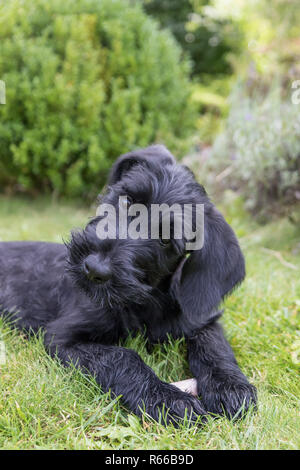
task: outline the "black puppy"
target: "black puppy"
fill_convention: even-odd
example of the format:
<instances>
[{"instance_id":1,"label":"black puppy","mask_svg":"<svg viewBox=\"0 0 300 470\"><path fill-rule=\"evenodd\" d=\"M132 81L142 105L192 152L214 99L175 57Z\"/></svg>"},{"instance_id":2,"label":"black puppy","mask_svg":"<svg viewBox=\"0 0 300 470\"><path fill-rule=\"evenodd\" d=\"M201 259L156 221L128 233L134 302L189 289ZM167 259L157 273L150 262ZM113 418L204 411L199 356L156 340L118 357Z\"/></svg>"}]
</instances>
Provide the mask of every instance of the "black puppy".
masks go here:
<instances>
[{"instance_id":1,"label":"black puppy","mask_svg":"<svg viewBox=\"0 0 300 470\"><path fill-rule=\"evenodd\" d=\"M57 357L66 365L72 362L83 370L93 374L104 391L110 390L116 395L122 395L124 403L139 416L144 411L157 420L165 409L164 422L175 422L187 414L193 420L210 412L234 416L256 402L256 392L241 371L217 321L220 315L218 307L224 297L243 280L245 274L244 259L233 231L209 200L203 187L196 182L190 170L177 163L164 146L152 146L122 156L114 163L108 183L108 189L102 198L102 203L109 203L116 207L120 196L127 196L127 203L160 204L204 204L204 244L202 249L193 251L187 256L183 239L112 239L100 240L95 232L100 216L90 221L84 231L74 232L68 245L32 242L14 242L0 243L0 310L14 318L16 327L30 331L45 330L45 345L50 354ZM140 331L146 335L150 343L165 341L168 334L176 338L184 336L187 340L190 369L196 378L201 401L169 384L162 382L134 351L116 345L120 339Z\"/></svg>"}]
</instances>

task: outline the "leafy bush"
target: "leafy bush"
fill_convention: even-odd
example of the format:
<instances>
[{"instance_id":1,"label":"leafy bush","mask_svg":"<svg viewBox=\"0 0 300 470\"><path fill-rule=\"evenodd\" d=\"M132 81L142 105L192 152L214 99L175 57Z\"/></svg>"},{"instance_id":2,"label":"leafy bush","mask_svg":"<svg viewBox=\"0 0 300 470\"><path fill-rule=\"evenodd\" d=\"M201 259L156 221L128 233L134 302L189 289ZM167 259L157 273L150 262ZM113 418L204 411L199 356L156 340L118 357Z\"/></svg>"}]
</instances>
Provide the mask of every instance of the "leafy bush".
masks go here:
<instances>
[{"instance_id":1,"label":"leafy bush","mask_svg":"<svg viewBox=\"0 0 300 470\"><path fill-rule=\"evenodd\" d=\"M216 75L227 75L232 73L232 68L228 58L229 54L240 52L241 35L237 26L237 23L227 18L220 18L212 13L215 9L211 0L143 0L146 12L155 17L164 28L169 28L185 52L187 52L192 61L192 72L193 76L203 79L203 77L210 79Z\"/></svg>"},{"instance_id":2,"label":"leafy bush","mask_svg":"<svg viewBox=\"0 0 300 470\"><path fill-rule=\"evenodd\" d=\"M0 78L6 82L6 105L0 107L0 185L18 186L35 191L48 190L66 194L80 194L86 196L99 189L114 158L137 146L144 146L155 141L163 141L172 149L181 151L193 127L194 113L189 103L188 63L180 61L181 52L168 32L159 31L155 21L147 17L139 5L123 0L8 0L0 5Z\"/></svg>"},{"instance_id":3,"label":"leafy bush","mask_svg":"<svg viewBox=\"0 0 300 470\"><path fill-rule=\"evenodd\" d=\"M264 98L261 96L251 97L243 95L239 89L231 98L230 111L225 130L215 141L209 165L219 172L218 183L223 182L224 187L228 187L228 180L232 187L238 189L246 196L248 209L265 215L271 209L278 209L300 199L300 120L299 105L293 104L291 99L282 99L280 87L278 87L272 89Z\"/></svg>"}]
</instances>

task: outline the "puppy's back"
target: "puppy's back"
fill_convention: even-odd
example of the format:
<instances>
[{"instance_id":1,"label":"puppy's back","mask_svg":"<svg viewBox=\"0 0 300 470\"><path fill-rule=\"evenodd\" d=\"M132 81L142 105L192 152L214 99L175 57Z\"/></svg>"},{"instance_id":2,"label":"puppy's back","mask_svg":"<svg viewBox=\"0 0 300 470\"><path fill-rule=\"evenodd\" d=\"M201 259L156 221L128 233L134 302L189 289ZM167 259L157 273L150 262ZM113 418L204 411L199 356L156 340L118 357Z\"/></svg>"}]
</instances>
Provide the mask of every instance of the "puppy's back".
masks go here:
<instances>
[{"instance_id":1,"label":"puppy's back","mask_svg":"<svg viewBox=\"0 0 300 470\"><path fill-rule=\"evenodd\" d=\"M65 246L61 244L42 242L0 242L0 316L4 315L18 320L19 326L23 328L33 320L32 327L38 328L44 325L48 318L49 313L52 309L51 303L54 302L54 289L58 279L62 277L65 269L67 251Z\"/></svg>"}]
</instances>

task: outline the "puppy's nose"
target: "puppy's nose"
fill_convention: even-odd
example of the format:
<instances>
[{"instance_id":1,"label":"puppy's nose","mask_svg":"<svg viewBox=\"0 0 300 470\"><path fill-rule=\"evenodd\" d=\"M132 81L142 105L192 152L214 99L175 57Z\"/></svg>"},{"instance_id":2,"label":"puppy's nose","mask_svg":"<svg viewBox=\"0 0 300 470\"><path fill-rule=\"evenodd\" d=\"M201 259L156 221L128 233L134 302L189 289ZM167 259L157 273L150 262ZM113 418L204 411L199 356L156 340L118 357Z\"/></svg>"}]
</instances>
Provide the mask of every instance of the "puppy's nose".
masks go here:
<instances>
[{"instance_id":1,"label":"puppy's nose","mask_svg":"<svg viewBox=\"0 0 300 470\"><path fill-rule=\"evenodd\" d=\"M112 274L109 262L105 260L100 260L97 255L89 255L84 262L84 269L85 273L90 280L95 281L101 283L105 282L111 278Z\"/></svg>"}]
</instances>

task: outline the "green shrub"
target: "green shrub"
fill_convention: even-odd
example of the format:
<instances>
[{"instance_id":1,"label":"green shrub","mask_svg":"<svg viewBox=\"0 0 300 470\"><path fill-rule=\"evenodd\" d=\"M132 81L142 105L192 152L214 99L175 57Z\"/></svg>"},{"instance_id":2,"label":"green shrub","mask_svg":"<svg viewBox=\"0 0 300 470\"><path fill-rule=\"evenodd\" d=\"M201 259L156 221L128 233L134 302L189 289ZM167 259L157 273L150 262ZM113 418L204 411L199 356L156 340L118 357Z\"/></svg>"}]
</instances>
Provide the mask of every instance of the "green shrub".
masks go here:
<instances>
[{"instance_id":1,"label":"green shrub","mask_svg":"<svg viewBox=\"0 0 300 470\"><path fill-rule=\"evenodd\" d=\"M155 21L147 17L138 5L122 0L9 0L0 4L0 78L6 82L6 106L0 106L0 185L20 186L31 191L55 191L61 194L89 196L102 186L110 164L118 155L138 146L144 146L155 141L163 142L173 150L181 151L193 127L194 113L189 102L188 62L181 62L181 52L168 32L160 32Z\"/></svg>"},{"instance_id":2,"label":"green shrub","mask_svg":"<svg viewBox=\"0 0 300 470\"><path fill-rule=\"evenodd\" d=\"M221 18L212 12L217 11L213 2L209 0L143 0L145 11L158 20L162 27L170 29L183 50L188 54L192 62L192 73L194 77L204 79L209 82L218 75L223 76L232 74L233 70L228 55L240 53L240 45L242 41L242 37L237 24L230 18Z\"/></svg>"},{"instance_id":3,"label":"green shrub","mask_svg":"<svg viewBox=\"0 0 300 470\"><path fill-rule=\"evenodd\" d=\"M300 106L292 103L291 97L283 99L280 87L275 87L266 96L246 97L241 90L236 91L231 98L230 109L225 131L215 141L209 165L220 174L216 181L219 186L222 182L226 188L229 182L232 188L240 190L245 196L248 208L263 215L273 210L281 212L281 208L300 199Z\"/></svg>"}]
</instances>

